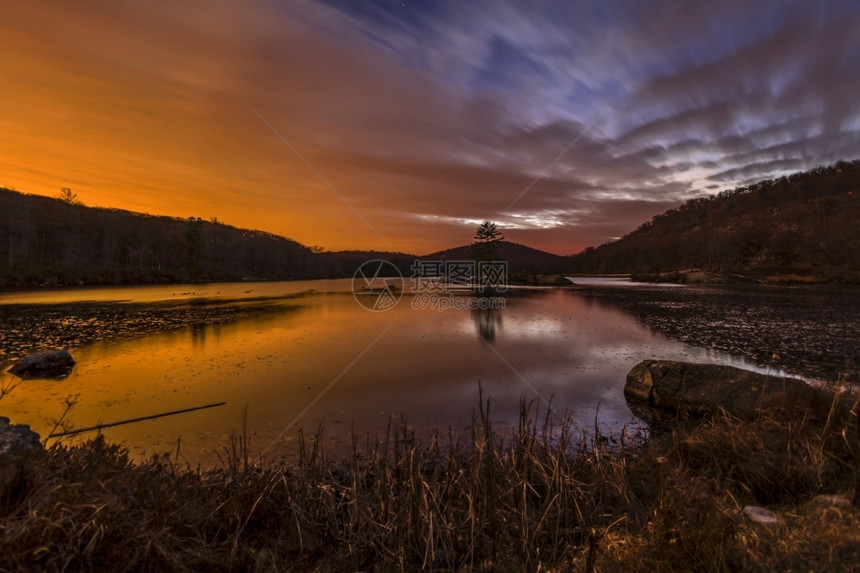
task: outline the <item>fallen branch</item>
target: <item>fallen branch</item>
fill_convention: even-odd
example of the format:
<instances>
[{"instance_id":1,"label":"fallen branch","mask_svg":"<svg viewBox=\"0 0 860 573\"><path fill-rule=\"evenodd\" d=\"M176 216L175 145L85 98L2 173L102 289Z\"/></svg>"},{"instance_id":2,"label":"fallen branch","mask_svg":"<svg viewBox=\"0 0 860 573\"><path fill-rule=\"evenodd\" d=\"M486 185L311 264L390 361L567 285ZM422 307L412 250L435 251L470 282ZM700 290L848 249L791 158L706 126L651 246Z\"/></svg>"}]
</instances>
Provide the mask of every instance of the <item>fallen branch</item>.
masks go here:
<instances>
[{"instance_id":1,"label":"fallen branch","mask_svg":"<svg viewBox=\"0 0 860 573\"><path fill-rule=\"evenodd\" d=\"M47 438L55 438L73 435L91 431L99 430L105 428L128 424L168 416L221 406L226 404L226 402L220 402L211 404L179 410L125 420L91 426L63 432L50 434Z\"/></svg>"}]
</instances>

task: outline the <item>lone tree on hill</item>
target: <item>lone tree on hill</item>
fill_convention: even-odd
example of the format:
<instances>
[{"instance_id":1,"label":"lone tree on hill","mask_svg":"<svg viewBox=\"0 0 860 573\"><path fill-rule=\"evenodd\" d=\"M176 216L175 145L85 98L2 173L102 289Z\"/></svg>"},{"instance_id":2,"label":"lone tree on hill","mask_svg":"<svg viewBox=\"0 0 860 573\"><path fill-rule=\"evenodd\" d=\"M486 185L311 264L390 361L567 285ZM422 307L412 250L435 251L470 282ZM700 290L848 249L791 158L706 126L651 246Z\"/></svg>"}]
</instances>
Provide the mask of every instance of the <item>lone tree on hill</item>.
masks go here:
<instances>
[{"instance_id":1,"label":"lone tree on hill","mask_svg":"<svg viewBox=\"0 0 860 573\"><path fill-rule=\"evenodd\" d=\"M485 261L489 261L498 259L501 247L504 237L495 224L489 221L484 221L478 228L471 246L472 253L476 260Z\"/></svg>"},{"instance_id":2,"label":"lone tree on hill","mask_svg":"<svg viewBox=\"0 0 860 573\"><path fill-rule=\"evenodd\" d=\"M57 197L57 198L66 203L70 205L82 206L83 204L78 198L77 193L74 193L69 187L63 187Z\"/></svg>"}]
</instances>

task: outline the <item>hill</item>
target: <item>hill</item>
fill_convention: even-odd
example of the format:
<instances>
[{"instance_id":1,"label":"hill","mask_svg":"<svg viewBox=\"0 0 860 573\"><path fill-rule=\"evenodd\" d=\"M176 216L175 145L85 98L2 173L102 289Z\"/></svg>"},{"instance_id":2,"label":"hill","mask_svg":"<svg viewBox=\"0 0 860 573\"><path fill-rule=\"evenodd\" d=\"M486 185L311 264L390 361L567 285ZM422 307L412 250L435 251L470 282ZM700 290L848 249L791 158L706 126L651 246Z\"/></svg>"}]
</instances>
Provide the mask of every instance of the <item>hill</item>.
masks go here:
<instances>
[{"instance_id":1,"label":"hill","mask_svg":"<svg viewBox=\"0 0 860 573\"><path fill-rule=\"evenodd\" d=\"M194 218L184 219L148 215L113 209L93 208L57 199L24 194L0 188L0 288L18 288L43 285L55 286L90 284L136 284L193 281L302 278L319 275L322 270L310 249L294 241L265 232L237 228L217 222Z\"/></svg>"},{"instance_id":2,"label":"hill","mask_svg":"<svg viewBox=\"0 0 860 573\"><path fill-rule=\"evenodd\" d=\"M762 281L766 280L860 282L860 183L860 161L845 162L721 192L717 195L695 199L655 217L619 240L586 250L570 258L569 270L576 273L632 273L653 279Z\"/></svg>"},{"instance_id":3,"label":"hill","mask_svg":"<svg viewBox=\"0 0 860 573\"><path fill-rule=\"evenodd\" d=\"M499 252L499 259L507 262L508 268L508 281L514 284L570 284L561 275L566 272L569 267L569 257L564 257L536 249L520 244L502 240ZM464 245L422 256L421 260L471 260L475 258L470 245Z\"/></svg>"},{"instance_id":4,"label":"hill","mask_svg":"<svg viewBox=\"0 0 860 573\"><path fill-rule=\"evenodd\" d=\"M377 259L389 262L397 268L403 277L411 276L411 268L418 256L397 252L365 251L352 250L348 251L321 252L316 255L319 261L318 265L326 277L352 277L358 268L366 262Z\"/></svg>"},{"instance_id":5,"label":"hill","mask_svg":"<svg viewBox=\"0 0 860 573\"><path fill-rule=\"evenodd\" d=\"M0 290L44 286L68 286L110 284L137 284L255 280L278 280L351 277L361 264L372 259L384 259L396 265L404 276L410 276L415 259L471 259L469 245L421 257L402 253L366 251L319 252L295 241L266 232L238 228L213 220L156 216L114 209L88 207L75 202L70 194L66 200L26 194L0 188ZM509 263L509 272L523 275L511 279L520 282L535 281L538 274L562 273L566 258L513 243L505 243L500 253Z\"/></svg>"},{"instance_id":6,"label":"hill","mask_svg":"<svg viewBox=\"0 0 860 573\"><path fill-rule=\"evenodd\" d=\"M499 259L507 261L510 272L528 272L544 274L562 273L568 263L568 258L536 249L520 244L507 241L502 241L499 253ZM425 260L469 260L474 258L470 244L456 247L436 252L420 257Z\"/></svg>"}]
</instances>

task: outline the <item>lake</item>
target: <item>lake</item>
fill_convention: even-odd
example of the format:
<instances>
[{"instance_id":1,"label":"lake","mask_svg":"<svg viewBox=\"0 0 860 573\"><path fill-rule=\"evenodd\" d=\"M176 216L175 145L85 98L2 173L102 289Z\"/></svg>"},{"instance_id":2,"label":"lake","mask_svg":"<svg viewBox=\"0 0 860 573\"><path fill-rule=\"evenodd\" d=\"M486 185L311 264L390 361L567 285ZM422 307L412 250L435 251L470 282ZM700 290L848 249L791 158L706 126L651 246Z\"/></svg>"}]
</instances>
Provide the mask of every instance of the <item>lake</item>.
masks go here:
<instances>
[{"instance_id":1,"label":"lake","mask_svg":"<svg viewBox=\"0 0 860 573\"><path fill-rule=\"evenodd\" d=\"M469 428L481 386L491 401L493 418L502 426L516 423L521 398L571 417L584 433L598 424L608 434L643 432L644 426L632 416L622 395L626 373L643 358L658 358L733 365L775 374L816 372L768 360L760 349L754 352L756 306L767 308L776 297L788 297L787 309L802 307L805 299L815 300L821 321L810 333L821 332L837 321L833 353L845 353L860 341L857 290L837 290L849 298L821 296L821 292L772 287L757 298L729 288L664 287L593 284L560 288L509 289L502 308L468 308L481 305L466 295L454 294L458 308L421 307L421 296L405 292L399 302L381 313L367 310L366 300L352 294L352 280L98 288L0 294L0 380L6 387L18 380L5 372L16 355L68 345L78 364L65 380L24 380L0 401L0 413L46 436L63 413L68 397L77 398L64 422L78 428L223 402L222 406L104 429L107 439L125 443L136 460L177 449L191 463L214 464L233 434L248 433L252 452L287 461L294 455L298 429L313 434L321 424L336 456L344 453L352 428L361 435L383 435L390 421L404 419L425 434L432 428L458 433ZM739 301L748 320L740 336L726 331L722 338L700 321L719 322L694 306L718 296L725 316L732 315L731 299ZM673 313L696 334L680 334L667 327ZM722 342L743 339L752 340L745 349ZM66 439L70 442L95 435L89 433Z\"/></svg>"}]
</instances>

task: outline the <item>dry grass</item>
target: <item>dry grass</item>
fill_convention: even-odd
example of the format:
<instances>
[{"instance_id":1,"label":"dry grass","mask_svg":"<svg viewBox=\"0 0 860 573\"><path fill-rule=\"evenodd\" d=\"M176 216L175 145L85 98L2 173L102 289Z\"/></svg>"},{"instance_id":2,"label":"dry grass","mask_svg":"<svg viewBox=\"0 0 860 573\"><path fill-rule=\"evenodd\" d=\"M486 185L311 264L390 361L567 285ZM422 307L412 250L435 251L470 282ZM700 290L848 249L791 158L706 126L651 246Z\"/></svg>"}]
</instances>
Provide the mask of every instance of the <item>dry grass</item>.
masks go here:
<instances>
[{"instance_id":1,"label":"dry grass","mask_svg":"<svg viewBox=\"0 0 860 573\"><path fill-rule=\"evenodd\" d=\"M166 455L135 466L124 449L98 438L77 447L58 447L11 463L0 485L0 570L285 571L291 570L396 571L418 570L707 571L849 570L860 562L860 513L857 506L859 447L856 397L841 393L821 421L793 420L783 412L764 413L754 422L741 422L724 415L694 427L677 429L635 449L626 444L609 453L601 439L582 440L566 422L556 426L524 401L518 430L502 434L493 429L488 401L480 401L469 440L437 434L423 444L405 423L391 429L375 447L356 436L352 458L335 462L326 458L318 435L301 438L299 465L288 468L260 467L252 462L244 437L226 448L221 469L195 472ZM764 505L780 513L781 525L772 531L745 521L740 510L747 504ZM809 501L818 493L847 493L853 497L853 505L829 507Z\"/></svg>"}]
</instances>

